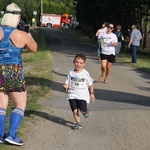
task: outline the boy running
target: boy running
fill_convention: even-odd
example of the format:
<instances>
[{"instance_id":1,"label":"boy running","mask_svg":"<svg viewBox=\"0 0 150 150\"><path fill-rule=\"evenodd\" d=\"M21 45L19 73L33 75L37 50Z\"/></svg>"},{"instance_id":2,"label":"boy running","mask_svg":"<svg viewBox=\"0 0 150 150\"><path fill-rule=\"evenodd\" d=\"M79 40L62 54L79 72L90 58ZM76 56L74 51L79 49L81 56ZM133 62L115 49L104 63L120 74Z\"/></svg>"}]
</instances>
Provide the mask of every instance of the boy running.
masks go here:
<instances>
[{"instance_id":1,"label":"boy running","mask_svg":"<svg viewBox=\"0 0 150 150\"><path fill-rule=\"evenodd\" d=\"M91 78L89 73L84 69L86 58L84 54L80 53L76 55L73 62L74 64L74 70L71 70L67 76L67 78L64 85L63 86L68 93L67 100L69 100L70 106L72 110L75 121L76 122L74 127L72 128L75 129L82 129L82 124L80 120L79 111L80 109L80 111L86 119L89 115L89 112L87 108L87 103L89 103L91 98L92 101L95 101L94 90L93 81L95 81Z\"/></svg>"}]
</instances>

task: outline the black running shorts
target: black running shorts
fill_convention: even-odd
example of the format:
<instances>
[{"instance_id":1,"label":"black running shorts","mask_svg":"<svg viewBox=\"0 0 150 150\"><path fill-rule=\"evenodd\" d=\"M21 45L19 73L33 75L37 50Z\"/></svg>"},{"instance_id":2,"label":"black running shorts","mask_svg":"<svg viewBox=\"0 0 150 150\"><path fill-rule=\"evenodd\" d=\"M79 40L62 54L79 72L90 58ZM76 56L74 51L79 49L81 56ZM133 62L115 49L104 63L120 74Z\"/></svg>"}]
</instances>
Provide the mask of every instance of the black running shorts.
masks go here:
<instances>
[{"instance_id":1,"label":"black running shorts","mask_svg":"<svg viewBox=\"0 0 150 150\"><path fill-rule=\"evenodd\" d=\"M86 112L87 110L87 102L84 100L73 99L69 99L70 106L73 112L75 109L80 109L80 111Z\"/></svg>"},{"instance_id":2,"label":"black running shorts","mask_svg":"<svg viewBox=\"0 0 150 150\"><path fill-rule=\"evenodd\" d=\"M112 55L101 54L103 53L100 54L101 60L108 60L108 62L113 63L114 63L115 59L115 55L111 54Z\"/></svg>"}]
</instances>

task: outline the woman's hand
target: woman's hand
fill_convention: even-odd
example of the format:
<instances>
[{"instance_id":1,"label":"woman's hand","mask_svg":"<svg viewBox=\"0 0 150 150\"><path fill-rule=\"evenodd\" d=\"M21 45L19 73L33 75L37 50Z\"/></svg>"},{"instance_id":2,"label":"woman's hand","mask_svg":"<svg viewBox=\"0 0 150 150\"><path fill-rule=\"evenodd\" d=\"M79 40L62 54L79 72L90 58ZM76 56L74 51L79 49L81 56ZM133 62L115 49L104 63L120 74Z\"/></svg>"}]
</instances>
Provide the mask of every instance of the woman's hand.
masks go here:
<instances>
[{"instance_id":1,"label":"woman's hand","mask_svg":"<svg viewBox=\"0 0 150 150\"><path fill-rule=\"evenodd\" d=\"M117 45L117 43L113 41L112 41L109 43L116 47Z\"/></svg>"}]
</instances>

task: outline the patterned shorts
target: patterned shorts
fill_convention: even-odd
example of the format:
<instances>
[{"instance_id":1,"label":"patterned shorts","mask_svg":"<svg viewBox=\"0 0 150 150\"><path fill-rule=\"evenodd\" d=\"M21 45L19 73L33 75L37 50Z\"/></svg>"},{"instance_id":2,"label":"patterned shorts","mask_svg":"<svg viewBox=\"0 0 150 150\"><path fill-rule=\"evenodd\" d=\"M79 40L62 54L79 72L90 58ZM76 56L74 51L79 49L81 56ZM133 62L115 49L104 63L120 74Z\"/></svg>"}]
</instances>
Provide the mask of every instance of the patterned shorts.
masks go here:
<instances>
[{"instance_id":1,"label":"patterned shorts","mask_svg":"<svg viewBox=\"0 0 150 150\"><path fill-rule=\"evenodd\" d=\"M24 76L23 69L22 65L18 65L10 64L9 65L0 63L0 91L16 92L21 92L26 90L26 86Z\"/></svg>"}]
</instances>

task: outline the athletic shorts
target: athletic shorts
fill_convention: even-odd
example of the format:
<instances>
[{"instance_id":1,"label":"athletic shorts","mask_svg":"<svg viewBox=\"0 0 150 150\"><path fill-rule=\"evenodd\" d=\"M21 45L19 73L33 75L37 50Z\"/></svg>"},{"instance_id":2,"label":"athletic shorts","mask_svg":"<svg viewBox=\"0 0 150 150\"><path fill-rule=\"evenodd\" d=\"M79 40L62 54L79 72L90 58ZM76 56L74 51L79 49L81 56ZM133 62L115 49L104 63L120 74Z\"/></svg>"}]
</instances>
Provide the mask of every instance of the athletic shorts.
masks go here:
<instances>
[{"instance_id":1,"label":"athletic shorts","mask_svg":"<svg viewBox=\"0 0 150 150\"><path fill-rule=\"evenodd\" d=\"M70 106L73 112L75 109L80 109L80 111L86 112L87 110L87 102L84 100L73 99L69 99Z\"/></svg>"},{"instance_id":2,"label":"athletic shorts","mask_svg":"<svg viewBox=\"0 0 150 150\"><path fill-rule=\"evenodd\" d=\"M108 62L113 63L114 63L115 59L115 55L111 54L112 55L101 54L103 53L100 54L101 60L108 60Z\"/></svg>"},{"instance_id":3,"label":"athletic shorts","mask_svg":"<svg viewBox=\"0 0 150 150\"><path fill-rule=\"evenodd\" d=\"M15 92L19 92L26 91L26 86L24 76L23 69L22 65L8 64L4 64L0 63L0 91Z\"/></svg>"}]
</instances>

